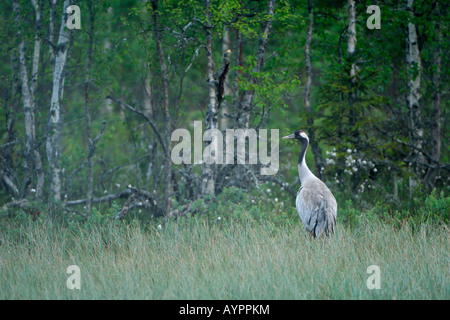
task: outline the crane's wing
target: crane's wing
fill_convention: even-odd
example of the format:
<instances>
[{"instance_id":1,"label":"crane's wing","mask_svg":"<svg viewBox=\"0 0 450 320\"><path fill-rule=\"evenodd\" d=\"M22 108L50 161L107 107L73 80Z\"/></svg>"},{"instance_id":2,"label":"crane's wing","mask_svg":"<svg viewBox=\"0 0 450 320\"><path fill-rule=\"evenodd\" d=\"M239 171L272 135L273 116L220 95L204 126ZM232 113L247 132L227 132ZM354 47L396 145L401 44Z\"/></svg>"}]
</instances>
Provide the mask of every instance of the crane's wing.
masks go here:
<instances>
[{"instance_id":1,"label":"crane's wing","mask_svg":"<svg viewBox=\"0 0 450 320\"><path fill-rule=\"evenodd\" d=\"M296 207L299 214L300 218L304 224L307 231L312 233L314 236L319 237L324 231L328 234L333 233L336 219L337 204L334 197L327 187L323 184L324 188L318 189L316 185L315 188L309 188L306 186L299 189L296 201Z\"/></svg>"}]
</instances>

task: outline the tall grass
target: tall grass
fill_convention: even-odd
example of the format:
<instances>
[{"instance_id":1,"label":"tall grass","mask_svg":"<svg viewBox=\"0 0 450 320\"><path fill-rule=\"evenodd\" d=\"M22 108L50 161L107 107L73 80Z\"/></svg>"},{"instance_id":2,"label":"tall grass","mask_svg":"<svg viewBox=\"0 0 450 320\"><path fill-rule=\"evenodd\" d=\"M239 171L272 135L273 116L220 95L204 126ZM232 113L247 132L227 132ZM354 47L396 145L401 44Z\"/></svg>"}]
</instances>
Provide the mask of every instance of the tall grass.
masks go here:
<instances>
[{"instance_id":1,"label":"tall grass","mask_svg":"<svg viewBox=\"0 0 450 320\"><path fill-rule=\"evenodd\" d=\"M28 223L15 228L4 228L0 236L0 299L450 299L449 248L448 228L424 226L413 229L407 224L399 228L374 222L361 224L355 228L339 226L333 239L318 240L309 238L300 224L275 225L269 221L256 223L250 221L235 223L223 219L212 223L194 218L169 222L161 229L135 224L111 224L101 227L66 227L43 223ZM69 290L66 285L68 265L79 265L81 272L81 290ZM369 265L379 265L381 272L381 290L369 290L366 285Z\"/></svg>"}]
</instances>

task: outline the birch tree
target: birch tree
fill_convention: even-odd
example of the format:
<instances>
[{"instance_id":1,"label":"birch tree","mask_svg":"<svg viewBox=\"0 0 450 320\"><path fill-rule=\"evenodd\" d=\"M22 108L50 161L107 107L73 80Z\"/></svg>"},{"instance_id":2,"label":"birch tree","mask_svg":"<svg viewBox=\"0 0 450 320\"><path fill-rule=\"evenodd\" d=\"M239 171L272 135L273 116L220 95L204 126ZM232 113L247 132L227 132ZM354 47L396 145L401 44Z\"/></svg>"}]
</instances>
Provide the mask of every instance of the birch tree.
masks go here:
<instances>
[{"instance_id":1,"label":"birch tree","mask_svg":"<svg viewBox=\"0 0 450 320\"><path fill-rule=\"evenodd\" d=\"M229 127L229 114L230 112L229 105L228 101L224 101L223 106L220 108L222 109L220 122L220 126L223 131ZM225 28L222 41L222 55L223 55L230 50L231 50L230 43L231 45L230 35L230 31L228 27L225 27ZM230 84L229 77L227 77L224 84L224 96L230 96L231 94L231 89Z\"/></svg>"},{"instance_id":2,"label":"birch tree","mask_svg":"<svg viewBox=\"0 0 450 320\"><path fill-rule=\"evenodd\" d=\"M205 130L218 129L217 106L216 96L217 96L214 74L213 40L212 33L212 14L209 0L204 1L205 16L206 20L204 26L206 37L206 42L207 70L208 92L208 107L205 121L206 125ZM214 164L205 164L203 169L202 178L202 189L201 191L202 195L215 195L215 179ZM215 138L212 143L217 143ZM214 146L212 150L217 150Z\"/></svg>"},{"instance_id":3,"label":"birch tree","mask_svg":"<svg viewBox=\"0 0 450 320\"><path fill-rule=\"evenodd\" d=\"M169 106L169 76L163 49L162 44L162 40L161 27L159 23L158 0L152 0L151 3L153 11L153 24L157 55L159 59L161 74L163 89L163 104L165 120L165 160L165 178L164 182L165 186L164 207L165 213L167 216L170 212L172 204L171 196L172 192L172 162L170 154L171 120Z\"/></svg>"},{"instance_id":4,"label":"birch tree","mask_svg":"<svg viewBox=\"0 0 450 320\"><path fill-rule=\"evenodd\" d=\"M88 37L89 39L86 57L85 70L85 105L86 127L86 133L88 142L89 152L87 160L88 166L87 189L86 195L87 203L86 208L86 212L88 216L91 214L92 207L93 187L93 164L92 157L94 153L95 146L92 139L91 130L90 98L90 84L89 86L91 68L94 37L95 9L95 5L92 0L89 0L90 28L88 32Z\"/></svg>"},{"instance_id":5,"label":"birch tree","mask_svg":"<svg viewBox=\"0 0 450 320\"><path fill-rule=\"evenodd\" d=\"M414 21L415 17L414 8L414 0L407 0L406 10L407 10L409 20L407 26L406 49L406 65L408 77L407 82L407 95L406 99L408 111L408 119L410 143L416 147L411 150L411 155L410 155L414 170L417 176L423 176L421 171L426 160L422 152L418 151L423 149L424 128L422 118L422 112L420 104L420 97L422 65L421 54L419 48L417 29ZM410 186L414 187L416 183L415 179L410 178Z\"/></svg>"},{"instance_id":6,"label":"birch tree","mask_svg":"<svg viewBox=\"0 0 450 320\"><path fill-rule=\"evenodd\" d=\"M436 179L440 172L440 164L442 139L441 120L441 97L442 93L441 82L442 54L442 43L443 39L442 32L442 23L440 17L441 10L439 2L436 2L436 5L435 9L437 13L436 16L437 20L434 24L435 28L435 39L436 43L432 57L435 68L432 74L432 83L433 91L432 95L431 136L431 155L435 161L428 167L426 175L424 179L426 185L428 186L429 190L433 189L436 181Z\"/></svg>"},{"instance_id":7,"label":"birch tree","mask_svg":"<svg viewBox=\"0 0 450 320\"><path fill-rule=\"evenodd\" d=\"M35 121L36 100L35 95L38 77L41 39L40 35L41 25L41 8L36 0L31 1L35 11L36 30L32 62L32 67L31 82L28 74L26 52L25 39L21 27L22 20L20 11L19 0L13 0L13 8L15 15L15 20L18 26L17 31L17 36L19 40L18 50L19 56L19 67L21 83L25 126L25 153L24 157L25 171L28 173L25 185L29 185L35 171L37 176L36 189L36 197L40 198L43 192L44 180L44 173L41 158L39 153L35 147L36 136Z\"/></svg>"},{"instance_id":8,"label":"birch tree","mask_svg":"<svg viewBox=\"0 0 450 320\"><path fill-rule=\"evenodd\" d=\"M306 39L304 52L305 56L305 67L306 79L303 100L305 109L308 114L308 120L307 118L308 128L308 133L311 141L312 151L313 152L317 170L318 177L323 180L323 172L324 168L322 156L322 151L317 140L316 142L315 130L313 126L314 120L312 113L311 103L310 99L311 93L312 80L311 57L311 45L313 32L314 20L314 5L313 0L308 0L308 23Z\"/></svg>"},{"instance_id":9,"label":"birch tree","mask_svg":"<svg viewBox=\"0 0 450 320\"><path fill-rule=\"evenodd\" d=\"M55 60L53 74L53 80L50 109L50 114L47 129L46 149L49 168L50 180L50 185L49 204L61 201L62 178L61 157L61 138L63 121L62 114L62 107L61 102L63 97L64 87L65 67L66 67L70 33L66 26L68 16L67 11L69 4L69 0L65 0L64 2L60 28L58 42L54 49L55 53Z\"/></svg>"},{"instance_id":10,"label":"birch tree","mask_svg":"<svg viewBox=\"0 0 450 320\"><path fill-rule=\"evenodd\" d=\"M350 59L354 60L353 57L355 53L357 40L356 33L356 13L355 0L348 0L347 8L348 10L348 26L347 31L348 35L347 40L347 54ZM352 106L356 100L356 93L353 87L355 85L357 68L355 62L353 62L350 69L351 88L348 99L349 103L350 111L350 125L354 125L357 121L355 113Z\"/></svg>"}]
</instances>

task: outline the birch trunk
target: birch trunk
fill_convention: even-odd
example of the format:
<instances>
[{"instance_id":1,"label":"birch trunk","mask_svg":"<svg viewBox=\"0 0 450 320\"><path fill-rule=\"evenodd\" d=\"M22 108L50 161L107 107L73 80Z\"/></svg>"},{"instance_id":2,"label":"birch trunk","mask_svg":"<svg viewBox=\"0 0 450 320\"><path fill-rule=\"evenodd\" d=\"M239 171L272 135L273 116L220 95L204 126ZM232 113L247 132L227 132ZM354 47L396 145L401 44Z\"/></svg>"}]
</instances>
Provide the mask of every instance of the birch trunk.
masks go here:
<instances>
[{"instance_id":1,"label":"birch trunk","mask_svg":"<svg viewBox=\"0 0 450 320\"><path fill-rule=\"evenodd\" d=\"M50 11L49 14L49 40L50 44L49 48L50 52L50 64L54 69L55 55L55 51L53 45L55 45L54 41L55 37L55 29L56 11L56 7L58 0L49 0Z\"/></svg>"},{"instance_id":2,"label":"birch trunk","mask_svg":"<svg viewBox=\"0 0 450 320\"><path fill-rule=\"evenodd\" d=\"M406 57L408 76L408 86L407 103L409 114L409 131L411 143L418 148L411 151L411 158L416 175L421 175L421 167L418 163L426 163L426 160L423 154L417 151L417 149L423 149L423 139L424 131L419 100L420 100L421 71L422 67L421 58L418 42L418 37L415 24L413 20L415 17L413 6L414 4L414 0L408 0L406 9L409 13L410 20L407 26L407 38Z\"/></svg>"},{"instance_id":3,"label":"birch trunk","mask_svg":"<svg viewBox=\"0 0 450 320\"><path fill-rule=\"evenodd\" d=\"M33 58L31 86L31 91L34 108L32 112L33 114L33 122L32 126L33 134L33 152L34 168L36 172L37 177L36 192L36 198L41 198L43 191L45 179L43 166L40 153L34 148L35 140L35 112L37 107L36 104L36 91L38 80L39 67L40 53L41 44L42 14L42 8L39 4L39 0L31 0L35 10L36 20L36 27L35 42Z\"/></svg>"},{"instance_id":4,"label":"birch trunk","mask_svg":"<svg viewBox=\"0 0 450 320\"><path fill-rule=\"evenodd\" d=\"M92 139L91 130L90 100L90 88L89 84L90 78L90 73L92 57L93 43L94 32L95 14L95 10L93 0L89 0L90 28L88 34L89 39L87 55L86 54L85 75L85 105L86 127L86 133L88 142L89 154L87 160L88 172L86 197L87 201L86 206L86 212L87 216L90 216L92 209L93 187L93 163L92 158L94 151L95 146Z\"/></svg>"},{"instance_id":5,"label":"birch trunk","mask_svg":"<svg viewBox=\"0 0 450 320\"><path fill-rule=\"evenodd\" d=\"M217 95L214 74L213 42L212 33L212 24L211 26L212 15L209 0L205 0L204 4L206 16L206 21L204 25L206 36L207 73L209 100L208 108L205 121L206 125L206 130L213 129L218 129L217 108ZM201 195L215 195L215 174L214 165L205 163L202 174L202 186ZM212 149L216 150L218 149L214 148Z\"/></svg>"},{"instance_id":6,"label":"birch trunk","mask_svg":"<svg viewBox=\"0 0 450 320\"><path fill-rule=\"evenodd\" d=\"M171 199L173 187L172 186L172 164L170 152L171 136L171 121L169 109L169 83L168 72L162 45L162 39L159 22L158 4L158 0L152 0L153 16L154 30L155 34L156 48L159 59L163 88L163 100L165 120L165 134L166 156L165 167L166 171L165 178L165 194L164 205L165 215L169 215L172 205L172 199Z\"/></svg>"},{"instance_id":7,"label":"birch trunk","mask_svg":"<svg viewBox=\"0 0 450 320\"><path fill-rule=\"evenodd\" d=\"M50 179L50 186L49 203L55 203L61 201L61 190L62 186L61 175L61 161L60 157L61 149L62 120L61 101L63 97L64 81L64 73L67 60L67 54L69 43L69 32L66 27L67 16L67 8L69 5L69 0L65 0L64 3L58 42L55 52L55 59L53 75L53 81L50 110L50 115L47 130L46 150L49 167Z\"/></svg>"},{"instance_id":8,"label":"birch trunk","mask_svg":"<svg viewBox=\"0 0 450 320\"><path fill-rule=\"evenodd\" d=\"M307 35L305 45L305 66L306 80L304 94L304 105L305 109L308 114L308 121L307 121L309 129L308 133L311 141L312 150L315 160L317 170L317 174L320 179L323 180L323 172L324 168L322 156L322 151L318 143L315 138L315 131L313 125L314 120L313 118L311 104L310 100L312 81L311 54L311 45L313 32L314 16L314 9L313 0L308 0L309 21L307 31Z\"/></svg>"},{"instance_id":9,"label":"birch trunk","mask_svg":"<svg viewBox=\"0 0 450 320\"><path fill-rule=\"evenodd\" d=\"M436 69L433 73L432 77L433 91L432 100L433 104L433 108L431 120L432 123L431 128L431 137L432 143L431 156L436 160L440 163L442 138L441 133L441 78L442 52L442 46L441 44L443 40L442 31L442 21L438 18L436 25L436 33L437 35L436 48L433 55L433 59ZM439 163L437 163L432 167L428 167L427 173L424 180L430 192L434 188L436 179L440 172ZM439 2L436 2L436 9L439 14Z\"/></svg>"},{"instance_id":10,"label":"birch trunk","mask_svg":"<svg viewBox=\"0 0 450 320\"><path fill-rule=\"evenodd\" d=\"M39 67L40 44L41 44L40 36L41 14L41 10L35 0L32 0L36 15L36 31L34 52L32 62L32 76L30 85L27 68L25 40L20 28L18 27L17 35L19 39L18 52L19 50L19 67L22 92L25 127L25 169L28 173L27 179L32 179L35 170L37 175L36 192L36 197L40 198L42 194L44 182L44 173L41 158L39 153L35 148L35 111L36 107L35 102L35 96ZM20 9L18 0L14 0L13 4L13 8L15 15L15 20L19 27L21 23Z\"/></svg>"},{"instance_id":11,"label":"birch trunk","mask_svg":"<svg viewBox=\"0 0 450 320\"><path fill-rule=\"evenodd\" d=\"M356 50L357 37L356 36L356 15L355 0L348 0L348 26L347 33L348 31L347 46L347 53L348 57L352 57ZM349 117L350 125L354 126L357 120L356 117L356 113L352 105L353 105L356 100L356 94L355 89L353 89L356 79L355 77L357 68L355 63L352 63L350 70L351 88L348 99L349 107Z\"/></svg>"},{"instance_id":12,"label":"birch trunk","mask_svg":"<svg viewBox=\"0 0 450 320\"><path fill-rule=\"evenodd\" d=\"M348 26L347 33L348 31L347 46L347 53L350 57L351 56L353 55L356 49L356 41L357 43L356 34L356 17L355 0L348 0L348 4L347 2L348 8ZM353 63L350 73L351 76L354 76L356 72L355 67Z\"/></svg>"},{"instance_id":13,"label":"birch trunk","mask_svg":"<svg viewBox=\"0 0 450 320\"><path fill-rule=\"evenodd\" d=\"M228 101L224 101L223 103L222 101L222 108L220 124L221 130L225 130L225 129L229 128L229 103ZM226 28L224 32L222 43L222 55L223 55L228 51L231 49L230 46L230 33L229 28ZM229 78L226 78L224 85L224 96L230 96L231 92L231 90Z\"/></svg>"}]
</instances>

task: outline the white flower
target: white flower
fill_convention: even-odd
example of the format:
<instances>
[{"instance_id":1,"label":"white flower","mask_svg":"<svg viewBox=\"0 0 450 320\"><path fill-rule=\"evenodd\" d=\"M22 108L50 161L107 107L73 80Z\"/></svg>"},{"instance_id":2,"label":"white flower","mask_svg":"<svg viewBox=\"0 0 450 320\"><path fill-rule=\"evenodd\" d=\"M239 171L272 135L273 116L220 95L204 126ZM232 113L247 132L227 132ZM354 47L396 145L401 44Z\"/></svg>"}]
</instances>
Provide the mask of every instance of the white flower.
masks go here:
<instances>
[{"instance_id":1,"label":"white flower","mask_svg":"<svg viewBox=\"0 0 450 320\"><path fill-rule=\"evenodd\" d=\"M104 194L107 194L107 190L104 190Z\"/></svg>"},{"instance_id":2,"label":"white flower","mask_svg":"<svg viewBox=\"0 0 450 320\"><path fill-rule=\"evenodd\" d=\"M131 188L132 187L130 183L128 186L128 188Z\"/></svg>"},{"instance_id":3,"label":"white flower","mask_svg":"<svg viewBox=\"0 0 450 320\"><path fill-rule=\"evenodd\" d=\"M270 193L271 193L271 189L267 189L267 192Z\"/></svg>"},{"instance_id":4,"label":"white flower","mask_svg":"<svg viewBox=\"0 0 450 320\"><path fill-rule=\"evenodd\" d=\"M120 188L120 184L118 183L117 183L114 185L118 188Z\"/></svg>"},{"instance_id":5,"label":"white flower","mask_svg":"<svg viewBox=\"0 0 450 320\"><path fill-rule=\"evenodd\" d=\"M251 201L254 205L255 201L253 198Z\"/></svg>"},{"instance_id":6,"label":"white flower","mask_svg":"<svg viewBox=\"0 0 450 320\"><path fill-rule=\"evenodd\" d=\"M373 170L375 174L378 170L376 169L378 168L375 168Z\"/></svg>"},{"instance_id":7,"label":"white flower","mask_svg":"<svg viewBox=\"0 0 450 320\"><path fill-rule=\"evenodd\" d=\"M29 190L33 193L35 193L37 191L34 189Z\"/></svg>"},{"instance_id":8,"label":"white flower","mask_svg":"<svg viewBox=\"0 0 450 320\"><path fill-rule=\"evenodd\" d=\"M141 213L143 211L141 209L137 212Z\"/></svg>"},{"instance_id":9,"label":"white flower","mask_svg":"<svg viewBox=\"0 0 450 320\"><path fill-rule=\"evenodd\" d=\"M359 170L355 167L352 167L352 169L355 173L356 172Z\"/></svg>"},{"instance_id":10,"label":"white flower","mask_svg":"<svg viewBox=\"0 0 450 320\"><path fill-rule=\"evenodd\" d=\"M367 163L366 160L363 160L362 163L364 165L368 164Z\"/></svg>"},{"instance_id":11,"label":"white flower","mask_svg":"<svg viewBox=\"0 0 450 320\"><path fill-rule=\"evenodd\" d=\"M353 151L351 149L347 149L347 153L351 153Z\"/></svg>"},{"instance_id":12,"label":"white flower","mask_svg":"<svg viewBox=\"0 0 450 320\"><path fill-rule=\"evenodd\" d=\"M220 221L221 219L221 217L218 217L217 220Z\"/></svg>"},{"instance_id":13,"label":"white flower","mask_svg":"<svg viewBox=\"0 0 450 320\"><path fill-rule=\"evenodd\" d=\"M278 202L278 198L273 199L276 201L274 202Z\"/></svg>"},{"instance_id":14,"label":"white flower","mask_svg":"<svg viewBox=\"0 0 450 320\"><path fill-rule=\"evenodd\" d=\"M159 229L157 230L159 230L163 229L162 228L161 224L160 226L159 224L157 228Z\"/></svg>"}]
</instances>

